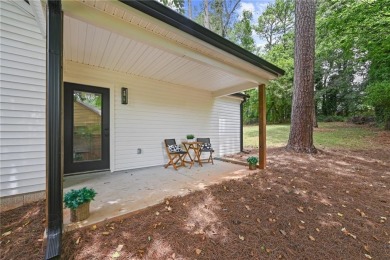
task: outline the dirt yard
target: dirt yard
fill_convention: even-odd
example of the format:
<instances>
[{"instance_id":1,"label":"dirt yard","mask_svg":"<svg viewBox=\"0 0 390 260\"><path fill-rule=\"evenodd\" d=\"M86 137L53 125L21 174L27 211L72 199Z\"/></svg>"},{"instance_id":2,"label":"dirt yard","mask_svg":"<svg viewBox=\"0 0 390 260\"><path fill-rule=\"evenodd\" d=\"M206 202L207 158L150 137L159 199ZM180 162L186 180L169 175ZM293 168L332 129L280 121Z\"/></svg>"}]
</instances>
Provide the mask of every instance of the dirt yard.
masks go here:
<instances>
[{"instance_id":1,"label":"dirt yard","mask_svg":"<svg viewBox=\"0 0 390 260\"><path fill-rule=\"evenodd\" d=\"M357 151L345 150L333 150L319 151L317 155L294 154L286 152L283 148L268 149L268 166L265 171L257 170L245 179L229 181L183 197L167 198L162 203L117 220L66 233L63 237L63 259L265 259L390 259L390 145L383 148ZM21 208L1 213L1 259L42 259L44 254L42 243L42 236L44 228L44 202L41 201ZM390 134L385 133L378 136L375 142L390 143ZM245 160L249 154L244 153L229 157L236 160Z\"/></svg>"}]
</instances>

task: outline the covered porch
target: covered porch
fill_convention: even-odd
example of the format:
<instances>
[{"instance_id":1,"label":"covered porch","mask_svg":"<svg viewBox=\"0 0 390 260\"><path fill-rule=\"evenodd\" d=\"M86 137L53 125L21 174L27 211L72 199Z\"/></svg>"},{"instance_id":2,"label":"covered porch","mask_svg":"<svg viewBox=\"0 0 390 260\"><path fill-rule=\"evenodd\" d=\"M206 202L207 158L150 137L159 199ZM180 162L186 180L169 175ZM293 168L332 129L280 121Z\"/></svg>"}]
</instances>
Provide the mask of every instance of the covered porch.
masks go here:
<instances>
[{"instance_id":1,"label":"covered porch","mask_svg":"<svg viewBox=\"0 0 390 260\"><path fill-rule=\"evenodd\" d=\"M82 187L90 183L99 187L96 208L92 208L92 217L86 225L148 206L158 202L165 197L178 195L228 177L240 175L244 171L242 166L234 166L219 162L215 165L206 165L196 173L194 168L185 173L162 169L161 164L168 162L161 142L166 138L175 138L179 141L187 134L194 134L200 137L210 137L217 156L239 151L240 134L239 128L231 129L239 123L240 99L230 95L247 89L258 88L260 133L259 147L260 168L265 169L265 83L283 74L283 70L275 66L154 1L88 1L82 0L62 1L48 0L47 51L47 155L48 250L47 259L59 253L58 237L61 232L61 226L67 219L63 219L62 204L62 194L70 187ZM64 83L78 84L103 88L109 92L108 112L104 114L110 118L104 128L104 135L109 138L106 152L109 169L106 173L100 174L66 177L64 187L61 182L64 172L64 156L70 135L62 132L63 127L61 119L68 107L62 107ZM167 181L155 195L150 190L156 188L154 180ZM141 173L144 182L133 181ZM123 103L123 88L128 95ZM142 170L126 170L148 167Z\"/></svg>"},{"instance_id":2,"label":"covered porch","mask_svg":"<svg viewBox=\"0 0 390 260\"><path fill-rule=\"evenodd\" d=\"M160 166L121 171L113 173L107 172L101 172L70 176L64 177L64 192L74 189L78 189L87 186L95 189L98 193L90 205L90 217L82 222L70 223L70 209L64 209L64 230L67 231L80 227L92 225L99 222L119 217L156 204L162 202L164 198L176 196L182 196L194 191L203 189L208 186L228 180L241 178L251 173L245 166L215 160L213 165L204 163L202 168L197 164L190 169L187 167L176 171L171 167L165 169Z\"/></svg>"},{"instance_id":3,"label":"covered porch","mask_svg":"<svg viewBox=\"0 0 390 260\"><path fill-rule=\"evenodd\" d=\"M63 29L61 50L52 51L61 53L62 63L57 79L62 79L61 84L66 96L68 86L75 85L103 89L107 91L106 113L102 113L103 120L108 119L101 126L107 139L103 153L107 166L99 169L108 169L113 172L129 169L159 165L166 162L167 158L160 143L166 138L175 138L181 141L186 134L194 134L198 137L210 137L217 156L241 151L239 145L242 138L240 131L240 103L243 98L231 95L252 88L258 88L260 133L259 148L260 168L265 168L265 83L284 73L281 69L275 66L154 1L62 1L63 19L60 21ZM69 164L73 163L71 155L76 150L72 146L74 130L65 112L72 110L72 104L65 102L62 115L65 119L63 136L65 175Z\"/></svg>"}]
</instances>

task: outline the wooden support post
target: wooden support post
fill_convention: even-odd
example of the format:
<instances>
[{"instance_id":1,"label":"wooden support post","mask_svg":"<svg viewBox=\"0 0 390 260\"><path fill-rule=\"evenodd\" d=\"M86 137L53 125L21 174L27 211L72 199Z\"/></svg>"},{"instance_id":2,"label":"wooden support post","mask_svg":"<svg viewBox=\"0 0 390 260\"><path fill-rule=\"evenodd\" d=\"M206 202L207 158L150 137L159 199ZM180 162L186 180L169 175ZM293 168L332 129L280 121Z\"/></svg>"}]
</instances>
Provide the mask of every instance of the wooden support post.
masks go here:
<instances>
[{"instance_id":1,"label":"wooden support post","mask_svg":"<svg viewBox=\"0 0 390 260\"><path fill-rule=\"evenodd\" d=\"M258 99L259 109L258 113L259 117L259 168L261 169L265 169L266 165L266 101L265 84L262 84L258 86Z\"/></svg>"}]
</instances>

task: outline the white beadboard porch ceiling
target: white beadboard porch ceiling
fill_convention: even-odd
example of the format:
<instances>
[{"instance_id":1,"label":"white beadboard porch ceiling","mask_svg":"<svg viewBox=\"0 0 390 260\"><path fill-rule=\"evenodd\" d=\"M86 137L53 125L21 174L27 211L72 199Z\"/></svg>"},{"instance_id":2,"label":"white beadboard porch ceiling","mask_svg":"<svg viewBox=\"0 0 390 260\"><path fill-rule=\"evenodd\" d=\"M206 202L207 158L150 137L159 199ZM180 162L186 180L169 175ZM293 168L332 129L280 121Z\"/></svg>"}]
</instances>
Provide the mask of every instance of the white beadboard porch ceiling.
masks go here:
<instances>
[{"instance_id":1,"label":"white beadboard porch ceiling","mask_svg":"<svg viewBox=\"0 0 390 260\"><path fill-rule=\"evenodd\" d=\"M208 90L215 96L225 95L255 87L259 84L267 82L275 76L260 69L214 47L202 42L198 39L159 21L143 13L115 1L81 0L77 1L63 1L64 19L64 60L87 65L108 70L165 82L186 87Z\"/></svg>"}]
</instances>

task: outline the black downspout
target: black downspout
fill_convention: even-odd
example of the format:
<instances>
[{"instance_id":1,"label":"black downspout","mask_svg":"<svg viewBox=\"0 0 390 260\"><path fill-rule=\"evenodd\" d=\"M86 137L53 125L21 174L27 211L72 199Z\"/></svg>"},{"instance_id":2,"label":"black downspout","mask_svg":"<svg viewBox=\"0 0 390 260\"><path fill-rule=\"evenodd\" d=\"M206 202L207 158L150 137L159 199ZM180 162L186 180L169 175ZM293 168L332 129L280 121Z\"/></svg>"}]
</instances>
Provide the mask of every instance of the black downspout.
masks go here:
<instances>
[{"instance_id":1,"label":"black downspout","mask_svg":"<svg viewBox=\"0 0 390 260\"><path fill-rule=\"evenodd\" d=\"M47 244L46 248L45 259L59 259L61 252L62 228L63 222L62 199L62 184L61 161L61 128L62 84L62 67L63 21L61 4L61 0L48 0L47 5L47 26L46 30L47 34L46 43L47 58L46 67L46 156L46 182L47 228Z\"/></svg>"},{"instance_id":2,"label":"black downspout","mask_svg":"<svg viewBox=\"0 0 390 260\"><path fill-rule=\"evenodd\" d=\"M247 101L247 97L243 97L243 99L240 104L240 151L243 152L243 136L244 138L243 133L243 106L246 101Z\"/></svg>"}]
</instances>

